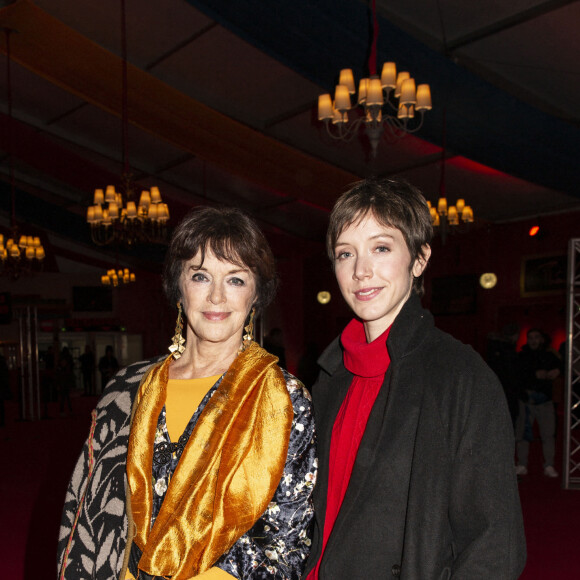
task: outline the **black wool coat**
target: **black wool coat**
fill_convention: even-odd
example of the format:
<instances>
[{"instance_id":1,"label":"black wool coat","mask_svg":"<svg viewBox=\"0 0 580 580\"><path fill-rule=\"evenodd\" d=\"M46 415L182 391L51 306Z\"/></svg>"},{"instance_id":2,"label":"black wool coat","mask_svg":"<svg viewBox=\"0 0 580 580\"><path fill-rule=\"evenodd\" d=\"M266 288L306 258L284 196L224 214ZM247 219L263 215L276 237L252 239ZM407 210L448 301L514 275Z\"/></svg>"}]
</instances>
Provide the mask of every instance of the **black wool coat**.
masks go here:
<instances>
[{"instance_id":1,"label":"black wool coat","mask_svg":"<svg viewBox=\"0 0 580 580\"><path fill-rule=\"evenodd\" d=\"M413 294L396 318L387 341L391 362L364 433L343 503L325 551L319 574L320 580L382 579L395 577L405 580L455 579L476 580L516 579L523 569L526 556L524 532L514 467L514 434L503 391L497 378L474 350L435 328L432 315L421 307L419 298ZM312 548L305 575L314 567L320 556L327 497L329 449L333 424L353 377L343 366L340 342L337 338L318 360L322 370L313 391L318 440L319 472L314 498L316 516Z\"/></svg>"}]
</instances>

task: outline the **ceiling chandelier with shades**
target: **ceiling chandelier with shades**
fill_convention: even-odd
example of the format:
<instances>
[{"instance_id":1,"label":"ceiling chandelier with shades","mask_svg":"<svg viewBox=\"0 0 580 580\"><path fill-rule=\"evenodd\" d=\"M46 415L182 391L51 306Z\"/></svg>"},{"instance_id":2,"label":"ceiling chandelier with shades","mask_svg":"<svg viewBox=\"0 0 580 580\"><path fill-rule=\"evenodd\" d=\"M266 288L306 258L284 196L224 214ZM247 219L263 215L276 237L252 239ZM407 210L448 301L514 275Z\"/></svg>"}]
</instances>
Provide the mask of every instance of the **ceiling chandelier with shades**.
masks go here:
<instances>
[{"instance_id":1,"label":"ceiling chandelier with shades","mask_svg":"<svg viewBox=\"0 0 580 580\"><path fill-rule=\"evenodd\" d=\"M45 251L39 237L20 233L16 220L16 197L13 159L12 154L12 130L13 124L12 101L11 68L10 35L13 31L4 27L6 47L6 79L9 128L7 137L8 147L8 162L11 202L11 235L0 234L0 273L16 280L23 274L39 270L45 257Z\"/></svg>"},{"instance_id":2,"label":"ceiling chandelier with shades","mask_svg":"<svg viewBox=\"0 0 580 580\"><path fill-rule=\"evenodd\" d=\"M388 62L383 64L381 75L377 75L377 51L378 27L375 0L372 0L373 36L368 63L369 77L360 79L356 103L359 108L354 119L349 119L349 112L353 108L350 97L356 93L354 77L351 69L341 69L333 100L330 94L320 95L318 101L318 119L324 122L328 135L334 139L348 141L352 139L363 124L370 142L372 155L376 157L379 141L383 135L392 141L419 130L422 125L425 112L432 109L430 88L428 84L417 84L407 71L398 72L395 62Z\"/></svg>"},{"instance_id":3,"label":"ceiling chandelier with shades","mask_svg":"<svg viewBox=\"0 0 580 580\"><path fill-rule=\"evenodd\" d=\"M167 224L169 217L168 205L162 201L159 189L155 186L148 190L141 190L138 205L135 201L134 185L126 174L123 174L123 192L118 192L113 185L109 185L105 190L97 188L94 193L93 204L87 209L87 221L91 227L91 236L94 243L98 245L106 245L116 242L130 246L139 243L165 243L168 237Z\"/></svg>"},{"instance_id":4,"label":"ceiling chandelier with shades","mask_svg":"<svg viewBox=\"0 0 580 580\"><path fill-rule=\"evenodd\" d=\"M136 278L135 274L130 271L128 267L123 269L109 269L106 274L101 276L101 284L110 286L115 287L119 286L120 284L127 285L131 283L136 282Z\"/></svg>"},{"instance_id":5,"label":"ceiling chandelier with shades","mask_svg":"<svg viewBox=\"0 0 580 580\"><path fill-rule=\"evenodd\" d=\"M466 204L464 198L458 198L454 205L449 205L446 195L446 178L445 174L446 168L446 109L443 110L443 130L439 192L439 198L435 207L427 200L431 216L432 223L436 233L439 232L444 240L448 231L452 232L462 225L468 226L474 222L474 213L472 207Z\"/></svg>"},{"instance_id":6,"label":"ceiling chandelier with shades","mask_svg":"<svg viewBox=\"0 0 580 580\"><path fill-rule=\"evenodd\" d=\"M125 0L121 0L122 48L122 118L123 171L121 178L121 191L117 191L113 185L108 185L104 190L100 188L95 189L92 205L88 207L86 220L91 228L91 236L94 243L101 246L116 243L131 246L137 243L166 243L168 239L168 230L169 210L167 204L163 202L159 188L155 186L148 190L143 189L139 196L137 186L133 180L129 165L128 136L129 123L128 112L128 86Z\"/></svg>"}]
</instances>

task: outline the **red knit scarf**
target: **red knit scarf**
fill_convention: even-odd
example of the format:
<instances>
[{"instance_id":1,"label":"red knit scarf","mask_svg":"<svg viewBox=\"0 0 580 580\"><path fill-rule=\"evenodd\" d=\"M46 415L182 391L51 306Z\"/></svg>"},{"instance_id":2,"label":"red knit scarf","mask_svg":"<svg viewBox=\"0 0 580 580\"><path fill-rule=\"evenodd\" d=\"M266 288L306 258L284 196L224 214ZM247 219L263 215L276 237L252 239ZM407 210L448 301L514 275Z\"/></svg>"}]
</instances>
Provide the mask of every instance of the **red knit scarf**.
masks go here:
<instances>
[{"instance_id":1,"label":"red knit scarf","mask_svg":"<svg viewBox=\"0 0 580 580\"><path fill-rule=\"evenodd\" d=\"M340 337L344 350L344 365L354 376L334 423L331 440L329 462L329 475L327 495L327 504L323 535L323 542L321 555L316 566L308 576L306 580L317 580L320 565L324 551L337 517L349 483L357 452L365 430L371 410L384 380L390 361L386 345L390 327L378 338L371 343L367 343L363 324L354 318L347 326Z\"/></svg>"}]
</instances>

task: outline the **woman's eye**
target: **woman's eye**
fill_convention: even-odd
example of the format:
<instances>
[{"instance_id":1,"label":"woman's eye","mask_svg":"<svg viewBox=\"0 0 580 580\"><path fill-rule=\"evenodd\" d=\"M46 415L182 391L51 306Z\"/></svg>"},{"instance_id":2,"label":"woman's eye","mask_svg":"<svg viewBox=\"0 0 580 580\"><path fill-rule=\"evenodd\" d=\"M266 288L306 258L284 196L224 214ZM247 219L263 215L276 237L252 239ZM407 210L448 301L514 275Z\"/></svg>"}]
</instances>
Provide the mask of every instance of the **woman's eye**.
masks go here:
<instances>
[{"instance_id":1,"label":"woman's eye","mask_svg":"<svg viewBox=\"0 0 580 580\"><path fill-rule=\"evenodd\" d=\"M390 252L390 248L386 247L388 246L381 246L383 245L376 247L376 251L380 253L389 252Z\"/></svg>"},{"instance_id":2,"label":"woman's eye","mask_svg":"<svg viewBox=\"0 0 580 580\"><path fill-rule=\"evenodd\" d=\"M335 259L338 260L342 260L347 258L351 256L352 255L350 252L346 251L342 251L342 252L337 253Z\"/></svg>"},{"instance_id":3,"label":"woman's eye","mask_svg":"<svg viewBox=\"0 0 580 580\"><path fill-rule=\"evenodd\" d=\"M192 275L192 281L198 282L202 282L207 280L207 278L203 273L199 272Z\"/></svg>"},{"instance_id":4,"label":"woman's eye","mask_svg":"<svg viewBox=\"0 0 580 580\"><path fill-rule=\"evenodd\" d=\"M245 281L240 278L236 277L230 279L230 283L235 286L243 286L245 285Z\"/></svg>"}]
</instances>

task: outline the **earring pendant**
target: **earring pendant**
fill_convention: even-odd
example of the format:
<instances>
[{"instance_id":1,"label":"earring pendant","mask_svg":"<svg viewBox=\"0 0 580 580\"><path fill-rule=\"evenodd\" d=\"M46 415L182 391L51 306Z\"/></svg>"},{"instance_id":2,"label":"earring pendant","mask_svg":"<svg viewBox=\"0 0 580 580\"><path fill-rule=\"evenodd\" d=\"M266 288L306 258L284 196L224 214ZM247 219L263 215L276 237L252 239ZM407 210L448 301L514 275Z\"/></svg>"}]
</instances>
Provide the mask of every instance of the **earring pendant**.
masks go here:
<instances>
[{"instance_id":1,"label":"earring pendant","mask_svg":"<svg viewBox=\"0 0 580 580\"><path fill-rule=\"evenodd\" d=\"M174 359L176 360L180 358L185 349L185 339L182 335L183 326L182 313L182 306L180 301L177 304L178 311L178 315L176 324L175 333L172 339L172 343L169 347L169 350Z\"/></svg>"}]
</instances>

